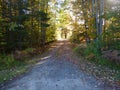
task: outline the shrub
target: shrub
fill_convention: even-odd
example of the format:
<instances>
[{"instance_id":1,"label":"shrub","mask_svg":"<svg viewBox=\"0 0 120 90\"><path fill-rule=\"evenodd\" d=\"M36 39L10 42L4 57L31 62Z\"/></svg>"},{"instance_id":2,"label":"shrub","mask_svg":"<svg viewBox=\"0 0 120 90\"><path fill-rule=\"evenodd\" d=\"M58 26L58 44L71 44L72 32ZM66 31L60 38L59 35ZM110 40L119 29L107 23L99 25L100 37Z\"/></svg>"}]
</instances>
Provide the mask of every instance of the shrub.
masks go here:
<instances>
[{"instance_id":1,"label":"shrub","mask_svg":"<svg viewBox=\"0 0 120 90\"><path fill-rule=\"evenodd\" d=\"M92 54L95 54L93 55L98 56L100 53L99 49L97 45L97 43L91 43L86 47L85 51L85 55L88 56Z\"/></svg>"},{"instance_id":2,"label":"shrub","mask_svg":"<svg viewBox=\"0 0 120 90\"><path fill-rule=\"evenodd\" d=\"M24 63L16 60L15 60L12 54L8 55L0 55L0 70L11 68L17 66L21 64L22 64Z\"/></svg>"},{"instance_id":3,"label":"shrub","mask_svg":"<svg viewBox=\"0 0 120 90\"><path fill-rule=\"evenodd\" d=\"M83 44L80 45L75 48L74 47L74 52L79 55L84 56L85 54L84 53L85 49L85 45Z\"/></svg>"}]
</instances>

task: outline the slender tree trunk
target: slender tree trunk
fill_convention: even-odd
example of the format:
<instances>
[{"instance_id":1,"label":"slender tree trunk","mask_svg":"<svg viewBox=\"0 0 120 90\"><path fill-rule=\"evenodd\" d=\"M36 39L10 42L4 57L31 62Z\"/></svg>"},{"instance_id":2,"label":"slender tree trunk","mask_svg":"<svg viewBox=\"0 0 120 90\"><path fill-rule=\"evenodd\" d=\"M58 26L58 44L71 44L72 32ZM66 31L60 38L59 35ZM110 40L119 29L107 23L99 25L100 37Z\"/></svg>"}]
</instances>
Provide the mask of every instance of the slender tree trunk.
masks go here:
<instances>
[{"instance_id":1,"label":"slender tree trunk","mask_svg":"<svg viewBox=\"0 0 120 90\"><path fill-rule=\"evenodd\" d=\"M20 25L22 25L22 20L21 22L22 14L22 9L23 1L19 0L18 0L17 5L18 3L18 29L20 33L21 31L22 30ZM19 34L18 43L19 45L18 46L21 51L22 48L22 42L21 38L22 40L22 36L23 35Z\"/></svg>"},{"instance_id":2,"label":"slender tree trunk","mask_svg":"<svg viewBox=\"0 0 120 90\"><path fill-rule=\"evenodd\" d=\"M104 6L103 7L104 3L104 0L100 0L100 30L99 34L101 35L103 30L102 31L103 27L103 20L102 15L104 14L103 10Z\"/></svg>"},{"instance_id":3,"label":"slender tree trunk","mask_svg":"<svg viewBox=\"0 0 120 90\"><path fill-rule=\"evenodd\" d=\"M97 36L96 41L98 41L99 31L99 12L98 5L99 7L98 2L98 0L95 0L95 7L96 5L95 9L96 7L95 14L96 26L96 34Z\"/></svg>"}]
</instances>

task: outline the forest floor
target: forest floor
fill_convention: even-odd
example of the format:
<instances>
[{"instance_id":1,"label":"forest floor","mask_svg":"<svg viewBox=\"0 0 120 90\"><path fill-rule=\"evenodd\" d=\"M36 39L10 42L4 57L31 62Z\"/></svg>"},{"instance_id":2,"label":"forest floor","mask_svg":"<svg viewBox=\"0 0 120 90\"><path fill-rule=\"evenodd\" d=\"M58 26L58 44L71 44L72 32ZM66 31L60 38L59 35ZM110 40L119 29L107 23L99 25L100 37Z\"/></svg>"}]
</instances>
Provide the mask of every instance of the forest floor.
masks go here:
<instances>
[{"instance_id":1,"label":"forest floor","mask_svg":"<svg viewBox=\"0 0 120 90\"><path fill-rule=\"evenodd\" d=\"M59 41L52 44L50 49L39 58L39 62L34 65L31 69L31 70L21 77L17 78L18 79L13 80L6 84L1 87L0 90L120 90L120 88L117 88L106 82L102 80L98 79L92 75L88 73L87 73L85 69L81 69L78 64L82 64L83 68L85 64L81 63L80 62L80 57L79 59L74 55L73 51L73 47L71 43L69 41L65 40L63 41Z\"/></svg>"}]
</instances>

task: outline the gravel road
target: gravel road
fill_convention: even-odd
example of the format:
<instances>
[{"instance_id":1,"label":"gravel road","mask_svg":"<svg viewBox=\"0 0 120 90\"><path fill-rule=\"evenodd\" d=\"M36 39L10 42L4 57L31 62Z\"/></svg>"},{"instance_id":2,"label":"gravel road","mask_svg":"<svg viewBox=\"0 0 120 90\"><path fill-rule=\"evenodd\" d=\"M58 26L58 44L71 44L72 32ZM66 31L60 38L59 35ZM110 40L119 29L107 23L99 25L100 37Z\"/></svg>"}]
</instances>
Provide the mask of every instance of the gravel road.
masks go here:
<instances>
[{"instance_id":1,"label":"gravel road","mask_svg":"<svg viewBox=\"0 0 120 90\"><path fill-rule=\"evenodd\" d=\"M52 47L46 54L41 57L39 62L32 68L32 70L22 77L15 80L14 80L10 83L4 87L0 89L1 90L113 90L112 88L106 85L101 81L99 81L92 76L89 75L80 70L77 65L74 64L68 60L70 55L72 51L70 51L69 42L67 41L60 41L55 43L50 47Z\"/></svg>"}]
</instances>

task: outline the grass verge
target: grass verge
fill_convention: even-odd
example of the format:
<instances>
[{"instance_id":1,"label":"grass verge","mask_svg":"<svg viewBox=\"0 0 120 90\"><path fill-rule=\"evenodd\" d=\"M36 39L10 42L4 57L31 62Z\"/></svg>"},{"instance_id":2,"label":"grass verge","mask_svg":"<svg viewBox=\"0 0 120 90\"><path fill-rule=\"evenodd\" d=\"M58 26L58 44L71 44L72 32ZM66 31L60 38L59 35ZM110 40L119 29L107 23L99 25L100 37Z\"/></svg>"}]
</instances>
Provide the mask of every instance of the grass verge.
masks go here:
<instances>
[{"instance_id":1,"label":"grass verge","mask_svg":"<svg viewBox=\"0 0 120 90\"><path fill-rule=\"evenodd\" d=\"M77 56L78 57L79 57L80 62L79 66L81 67L79 68L83 68L84 65L84 71L89 73L90 74L94 75L97 79L101 79L105 81L114 82L112 83L117 82L119 83L120 81L120 64L116 64L112 62L109 62L111 61L104 58L99 54L95 54L92 52L90 53L88 49L87 52L89 52L89 54L86 55L86 47L85 45L80 45L76 47L75 47L73 51L74 51Z\"/></svg>"},{"instance_id":2,"label":"grass verge","mask_svg":"<svg viewBox=\"0 0 120 90\"><path fill-rule=\"evenodd\" d=\"M44 51L38 51L38 49L36 50L30 49L32 48L24 50L19 53L17 57L19 59L17 60L12 56L14 56L13 54L5 55L0 55L0 86L1 86L5 83L9 81L14 79L14 78L19 76L25 73L35 64L39 61L40 61L41 55L46 52L47 52L50 45L46 46L44 49ZM35 53L38 52L40 53ZM17 55L16 53L15 55Z\"/></svg>"}]
</instances>

